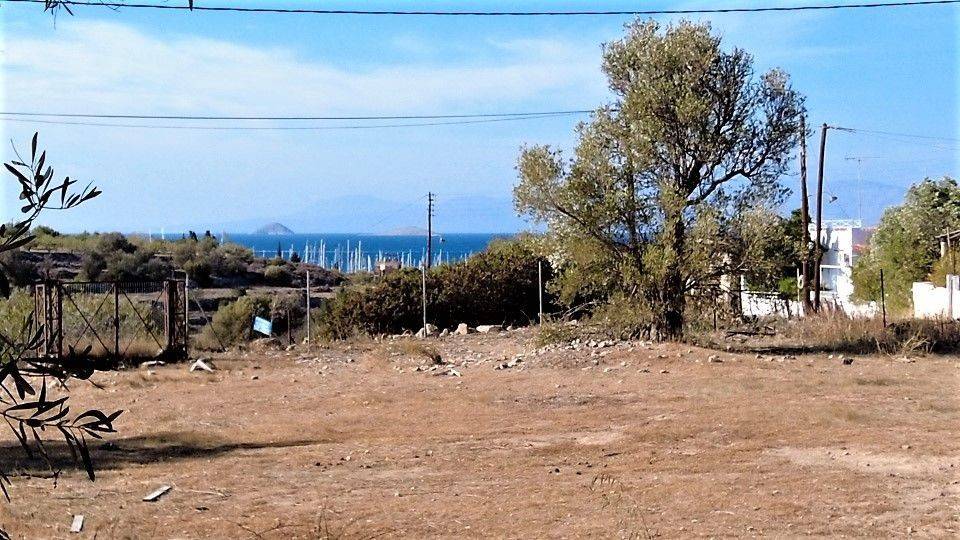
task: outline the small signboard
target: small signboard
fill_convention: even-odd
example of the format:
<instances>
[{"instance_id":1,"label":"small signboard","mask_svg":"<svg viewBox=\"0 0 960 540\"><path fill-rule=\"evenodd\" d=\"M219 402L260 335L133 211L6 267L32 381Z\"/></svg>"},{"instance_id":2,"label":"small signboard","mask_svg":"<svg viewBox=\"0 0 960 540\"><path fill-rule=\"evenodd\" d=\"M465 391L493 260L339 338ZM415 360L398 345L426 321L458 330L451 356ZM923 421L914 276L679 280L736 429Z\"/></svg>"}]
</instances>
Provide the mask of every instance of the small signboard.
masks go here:
<instances>
[{"instance_id":1,"label":"small signboard","mask_svg":"<svg viewBox=\"0 0 960 540\"><path fill-rule=\"evenodd\" d=\"M258 332L267 336L272 336L272 322L267 320L260 317L255 317L254 321L253 326L254 331Z\"/></svg>"}]
</instances>

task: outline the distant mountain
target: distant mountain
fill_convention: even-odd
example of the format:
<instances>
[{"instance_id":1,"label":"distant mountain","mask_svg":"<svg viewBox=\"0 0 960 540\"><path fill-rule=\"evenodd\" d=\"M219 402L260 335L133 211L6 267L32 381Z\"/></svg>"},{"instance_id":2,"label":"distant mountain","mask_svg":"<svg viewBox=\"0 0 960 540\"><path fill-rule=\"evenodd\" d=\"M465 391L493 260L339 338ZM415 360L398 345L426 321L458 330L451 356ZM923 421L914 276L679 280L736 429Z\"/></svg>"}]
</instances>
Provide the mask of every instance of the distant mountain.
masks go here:
<instances>
[{"instance_id":1,"label":"distant mountain","mask_svg":"<svg viewBox=\"0 0 960 540\"><path fill-rule=\"evenodd\" d=\"M413 226L404 226L392 229L384 233L385 236L427 236L428 231L425 228ZM440 236L440 234L434 231L432 236Z\"/></svg>"},{"instance_id":2,"label":"distant mountain","mask_svg":"<svg viewBox=\"0 0 960 540\"><path fill-rule=\"evenodd\" d=\"M292 230L282 224L275 222L264 225L252 233L254 234L269 235L287 235L294 234Z\"/></svg>"}]
</instances>

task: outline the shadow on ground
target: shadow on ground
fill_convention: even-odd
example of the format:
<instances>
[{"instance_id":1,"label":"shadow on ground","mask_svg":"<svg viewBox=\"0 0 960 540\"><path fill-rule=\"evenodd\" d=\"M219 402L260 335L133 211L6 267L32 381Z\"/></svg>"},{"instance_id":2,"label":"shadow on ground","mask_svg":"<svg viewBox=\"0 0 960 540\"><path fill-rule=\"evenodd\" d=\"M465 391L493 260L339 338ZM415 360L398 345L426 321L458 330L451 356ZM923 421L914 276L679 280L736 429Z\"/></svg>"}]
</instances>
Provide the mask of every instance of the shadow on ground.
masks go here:
<instances>
[{"instance_id":1,"label":"shadow on ground","mask_svg":"<svg viewBox=\"0 0 960 540\"><path fill-rule=\"evenodd\" d=\"M178 460L205 459L240 451L290 448L334 443L334 439L318 440L297 440L254 442L239 442L227 440L199 432L165 432L149 435L115 439L108 441L90 443L90 451L95 470L105 470L118 469L130 464L146 464ZM0 461L4 472L11 476L41 474L48 474L50 468L34 447L32 457L28 457L19 443L5 441L0 447ZM43 443L54 470L82 470L82 466L75 462L67 445L61 440L50 439Z\"/></svg>"}]
</instances>

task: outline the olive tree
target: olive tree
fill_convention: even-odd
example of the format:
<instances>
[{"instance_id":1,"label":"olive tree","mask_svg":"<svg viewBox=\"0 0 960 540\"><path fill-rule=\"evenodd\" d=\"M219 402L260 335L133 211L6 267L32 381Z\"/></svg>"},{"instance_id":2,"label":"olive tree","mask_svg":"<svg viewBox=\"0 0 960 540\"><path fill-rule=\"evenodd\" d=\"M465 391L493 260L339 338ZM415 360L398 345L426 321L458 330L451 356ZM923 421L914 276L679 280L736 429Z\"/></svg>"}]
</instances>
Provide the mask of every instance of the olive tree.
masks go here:
<instances>
[{"instance_id":1,"label":"olive tree","mask_svg":"<svg viewBox=\"0 0 960 540\"><path fill-rule=\"evenodd\" d=\"M649 307L655 332L663 338L682 336L687 295L723 274L747 267L752 250L738 246L750 209L775 207L787 192L778 183L800 134L803 98L792 89L787 74L776 69L757 77L751 56L741 49L724 50L708 24L685 22L664 27L654 21L638 21L626 27L626 36L603 47L603 69L614 99L594 112L590 121L577 126L579 141L569 162L549 146L524 146L518 161L519 183L514 193L517 210L547 224L562 257L569 258L573 250L598 252L605 263L592 278L616 282L616 289L642 301Z\"/></svg>"},{"instance_id":2,"label":"olive tree","mask_svg":"<svg viewBox=\"0 0 960 540\"><path fill-rule=\"evenodd\" d=\"M83 465L92 481L94 472L87 445L89 438L100 439L104 433L114 433L113 421L120 415L120 411L109 414L93 409L77 414L71 412L66 384L70 379L88 379L93 373L92 363L87 358L90 349L78 350L70 348L65 358L38 357L36 353L42 340L43 327L29 316L20 323L17 332L0 332L0 417L13 433L28 456L38 454L53 469L44 446L44 439L53 436L63 440L77 461ZM31 142L29 160L21 157L5 164L6 170L19 185L21 217L12 223L0 225L0 254L29 245L34 238L31 228L37 218L48 212L74 208L99 195L100 191L89 184L81 190L75 190L76 179L54 180L54 169L46 163L46 152L38 153L36 133ZM0 297L9 297L10 290L6 267L0 262ZM9 479L0 468L0 490L8 498L7 486ZM59 382L59 390L50 384L54 381ZM7 327L13 327L12 321L5 321Z\"/></svg>"}]
</instances>

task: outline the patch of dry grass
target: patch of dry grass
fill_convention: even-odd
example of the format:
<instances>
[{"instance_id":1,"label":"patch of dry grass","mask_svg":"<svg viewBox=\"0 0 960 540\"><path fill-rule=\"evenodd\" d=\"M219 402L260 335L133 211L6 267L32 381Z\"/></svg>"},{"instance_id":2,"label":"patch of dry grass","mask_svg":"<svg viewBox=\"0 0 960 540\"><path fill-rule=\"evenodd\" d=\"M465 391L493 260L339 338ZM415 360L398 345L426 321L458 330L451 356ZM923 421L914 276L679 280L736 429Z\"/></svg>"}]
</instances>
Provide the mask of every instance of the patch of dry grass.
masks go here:
<instances>
[{"instance_id":1,"label":"patch of dry grass","mask_svg":"<svg viewBox=\"0 0 960 540\"><path fill-rule=\"evenodd\" d=\"M785 321L777 325L775 336L759 338L749 343L749 348L768 347L779 347L799 349L810 351L831 351L855 354L872 354L876 353L905 356L935 353L950 353L960 351L960 324L954 321L907 319L889 322L885 327L881 318L854 318L836 312Z\"/></svg>"},{"instance_id":2,"label":"patch of dry grass","mask_svg":"<svg viewBox=\"0 0 960 540\"><path fill-rule=\"evenodd\" d=\"M854 384L862 386L892 386L900 384L900 381L886 377L858 377L854 379Z\"/></svg>"},{"instance_id":3,"label":"patch of dry grass","mask_svg":"<svg viewBox=\"0 0 960 540\"><path fill-rule=\"evenodd\" d=\"M424 358L435 364L439 364L443 363L441 355L436 346L421 341L409 340L402 340L396 343L396 349L404 355Z\"/></svg>"}]
</instances>

